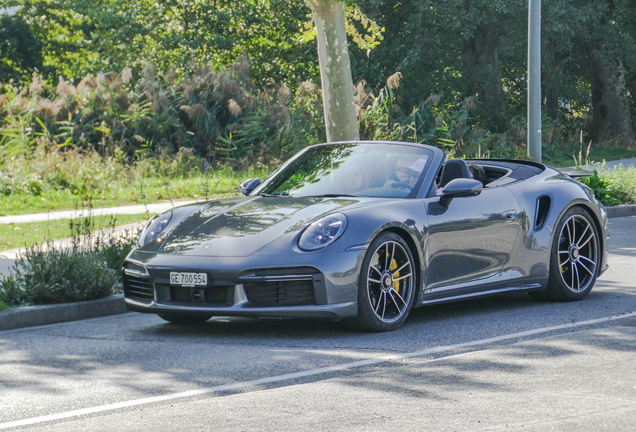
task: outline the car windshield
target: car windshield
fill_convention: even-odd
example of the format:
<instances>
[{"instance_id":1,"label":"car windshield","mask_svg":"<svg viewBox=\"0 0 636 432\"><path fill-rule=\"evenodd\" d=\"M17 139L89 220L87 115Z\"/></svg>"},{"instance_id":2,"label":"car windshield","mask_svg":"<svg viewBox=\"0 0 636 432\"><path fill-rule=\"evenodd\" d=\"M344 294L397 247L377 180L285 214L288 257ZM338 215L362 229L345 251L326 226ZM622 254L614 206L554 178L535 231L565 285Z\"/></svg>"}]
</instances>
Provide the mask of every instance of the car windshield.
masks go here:
<instances>
[{"instance_id":1,"label":"car windshield","mask_svg":"<svg viewBox=\"0 0 636 432\"><path fill-rule=\"evenodd\" d=\"M253 192L253 195L306 197L311 196L333 196L390 197L397 198L409 196L414 188L418 188L429 167L429 162L432 158L432 152L424 147L408 145L373 143L341 143L311 147L298 154L284 165Z\"/></svg>"}]
</instances>

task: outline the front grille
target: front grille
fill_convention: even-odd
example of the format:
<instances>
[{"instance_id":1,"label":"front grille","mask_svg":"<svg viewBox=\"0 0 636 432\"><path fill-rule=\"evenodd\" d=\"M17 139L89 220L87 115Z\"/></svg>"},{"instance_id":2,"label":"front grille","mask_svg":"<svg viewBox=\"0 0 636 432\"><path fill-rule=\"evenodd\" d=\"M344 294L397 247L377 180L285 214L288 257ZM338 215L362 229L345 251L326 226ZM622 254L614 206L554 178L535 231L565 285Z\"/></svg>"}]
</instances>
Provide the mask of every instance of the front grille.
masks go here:
<instances>
[{"instance_id":1,"label":"front grille","mask_svg":"<svg viewBox=\"0 0 636 432\"><path fill-rule=\"evenodd\" d=\"M263 281L243 283L244 289L249 302L264 306L297 305L315 305L314 284L312 278L305 279L293 280Z\"/></svg>"},{"instance_id":2,"label":"front grille","mask_svg":"<svg viewBox=\"0 0 636 432\"><path fill-rule=\"evenodd\" d=\"M197 288L174 286L158 284L157 289L159 296L159 301L162 303L174 302L179 303L190 303L194 306L201 303L209 303L226 306L228 305L228 289L234 287L222 286L198 287ZM169 293L169 295L164 298L163 293ZM196 292L196 298L192 293Z\"/></svg>"},{"instance_id":3,"label":"front grille","mask_svg":"<svg viewBox=\"0 0 636 432\"><path fill-rule=\"evenodd\" d=\"M125 297L128 298L146 303L151 303L154 299L153 283L152 280L128 274L124 270L123 281Z\"/></svg>"}]
</instances>

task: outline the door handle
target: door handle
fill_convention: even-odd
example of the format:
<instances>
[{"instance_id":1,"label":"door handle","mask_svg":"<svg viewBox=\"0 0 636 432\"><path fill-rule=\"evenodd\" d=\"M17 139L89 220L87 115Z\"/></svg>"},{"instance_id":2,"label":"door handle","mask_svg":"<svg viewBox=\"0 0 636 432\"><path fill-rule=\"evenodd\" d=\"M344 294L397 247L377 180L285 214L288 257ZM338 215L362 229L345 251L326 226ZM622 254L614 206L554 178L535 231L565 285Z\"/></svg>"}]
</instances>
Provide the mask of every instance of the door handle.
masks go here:
<instances>
[{"instance_id":1,"label":"door handle","mask_svg":"<svg viewBox=\"0 0 636 432\"><path fill-rule=\"evenodd\" d=\"M517 210L510 210L503 212L503 216L508 220L512 220L516 219L517 215Z\"/></svg>"}]
</instances>

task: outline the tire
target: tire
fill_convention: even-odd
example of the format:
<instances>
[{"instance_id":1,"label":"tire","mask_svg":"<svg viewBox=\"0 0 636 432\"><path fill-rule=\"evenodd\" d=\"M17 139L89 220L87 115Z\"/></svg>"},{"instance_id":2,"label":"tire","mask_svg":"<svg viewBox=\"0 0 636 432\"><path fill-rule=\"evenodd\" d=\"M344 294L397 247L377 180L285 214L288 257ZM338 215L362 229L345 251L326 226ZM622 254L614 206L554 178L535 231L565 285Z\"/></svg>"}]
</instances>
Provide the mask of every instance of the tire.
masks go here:
<instances>
[{"instance_id":1,"label":"tire","mask_svg":"<svg viewBox=\"0 0 636 432\"><path fill-rule=\"evenodd\" d=\"M350 320L350 325L354 328L359 330L380 332L393 330L399 327L407 317L415 298L417 275L415 261L409 247L401 237L394 233L386 232L376 237L371 244L363 261L361 273L358 282L358 316Z\"/></svg>"},{"instance_id":2,"label":"tire","mask_svg":"<svg viewBox=\"0 0 636 432\"><path fill-rule=\"evenodd\" d=\"M210 319L212 317L209 315L185 315L170 313L159 313L159 317L169 322L176 324L184 324L189 325L200 324Z\"/></svg>"},{"instance_id":3,"label":"tire","mask_svg":"<svg viewBox=\"0 0 636 432\"><path fill-rule=\"evenodd\" d=\"M599 272L601 255L599 234L594 221L588 212L580 207L571 207L562 217L555 229L555 236L551 249L549 280L546 291L533 292L532 296L541 300L564 301L574 301L581 300L587 296L593 287Z\"/></svg>"}]
</instances>

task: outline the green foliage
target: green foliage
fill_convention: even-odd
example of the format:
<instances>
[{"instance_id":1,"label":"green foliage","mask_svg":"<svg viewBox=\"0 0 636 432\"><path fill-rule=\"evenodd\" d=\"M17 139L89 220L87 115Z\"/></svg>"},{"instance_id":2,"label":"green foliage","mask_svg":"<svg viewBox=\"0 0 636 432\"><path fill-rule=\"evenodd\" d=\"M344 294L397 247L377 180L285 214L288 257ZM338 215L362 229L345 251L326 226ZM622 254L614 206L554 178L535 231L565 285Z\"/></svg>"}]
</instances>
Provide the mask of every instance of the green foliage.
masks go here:
<instances>
[{"instance_id":1,"label":"green foliage","mask_svg":"<svg viewBox=\"0 0 636 432\"><path fill-rule=\"evenodd\" d=\"M108 157L116 146L134 161L140 151L153 158L161 151L176 154L181 147L194 149L194 155L242 168L255 162L264 166L308 144L324 140L324 126L320 107L311 106L318 95L300 101L299 91L307 79L318 79L316 47L310 40L310 12L304 0L193 1L105 0L82 2L76 0L3 0L1 4L15 12L2 18L6 38L0 38L0 125L5 156L36 147L36 140L56 146L93 148ZM512 156L522 153L524 140L518 138L526 108L527 1L492 1L426 0L401 4L370 0L362 2L347 2L349 45L354 78L379 89L398 70L402 75L402 87L376 104L391 99L391 113L378 105L367 113L366 136L403 136L416 141L426 139L458 154L471 151ZM624 92L632 105L636 91L636 9L633 1L546 0L542 1L544 136L549 164L567 159L580 133L598 145L592 125L596 122L591 87L590 52L625 75ZM276 98L284 85L292 94L283 105ZM23 87L35 66L39 71L26 92ZM229 112L230 100L235 102L242 111L236 118ZM473 106L461 112L467 99ZM12 77L22 83L6 84ZM61 74L65 85L58 85ZM431 98L442 101L432 105Z\"/></svg>"},{"instance_id":2,"label":"green foliage","mask_svg":"<svg viewBox=\"0 0 636 432\"><path fill-rule=\"evenodd\" d=\"M158 77L152 64L145 68L145 77L134 85L130 68L124 68L120 74L112 73L85 77L76 86L60 78L56 88L50 87L36 72L28 89L14 89L4 95L0 103L0 156L4 157L4 164L12 158L30 155L36 148L63 153L71 149L92 150L104 158L116 160L148 161L162 155L166 158L174 155L179 162L164 168L182 175L184 168L191 168L196 156L206 158L212 165L221 162L246 166L244 158L251 155L264 156L263 166L319 139L325 126L320 111L318 88L308 83L299 86L294 95L286 85L272 85L259 90L254 89L247 57L242 58L229 69L213 70L206 65L178 79L176 75L164 78Z\"/></svg>"},{"instance_id":3,"label":"green foliage","mask_svg":"<svg viewBox=\"0 0 636 432\"><path fill-rule=\"evenodd\" d=\"M112 230L115 223L114 219L110 230L95 231L95 222L93 218L85 218L78 224L75 220L70 220L70 228L73 233L70 244L65 247L56 246L51 242L41 245L28 246L25 253L19 257L14 266L12 275L0 282L0 299L9 305L17 306L33 304L42 304L70 302L99 299L120 291L122 286L121 269L123 261L136 242L137 234L133 233L126 237L116 235Z\"/></svg>"},{"instance_id":4,"label":"green foliage","mask_svg":"<svg viewBox=\"0 0 636 432\"><path fill-rule=\"evenodd\" d=\"M315 45L303 43L299 37L302 24L310 10L303 0L231 0L210 2L203 0L173 0L158 2L151 0L97 0L89 2L74 0L3 0L2 5L18 7L14 17L27 24L30 32L40 45L46 79L57 81L58 74L67 77L83 77L101 72L119 71L128 65L137 76L149 62L155 65L163 76L173 71L180 75L194 70L198 63L208 63L217 68L232 62L245 53L255 60L254 75L259 83L269 78L277 81L303 81L317 74L315 63Z\"/></svg>"},{"instance_id":5,"label":"green foliage","mask_svg":"<svg viewBox=\"0 0 636 432\"><path fill-rule=\"evenodd\" d=\"M10 307L5 303L1 300L0 301L0 311L9 309Z\"/></svg>"},{"instance_id":6,"label":"green foliage","mask_svg":"<svg viewBox=\"0 0 636 432\"><path fill-rule=\"evenodd\" d=\"M70 237L72 233L67 220L59 219L37 222L0 224L0 251L15 249L29 245L47 242ZM118 225L141 224L149 219L151 215L147 213L142 214L117 215L116 221ZM112 216L104 215L99 215L100 211L95 211L97 215L93 216L96 230L107 229L112 223ZM52 209L59 210L58 206Z\"/></svg>"},{"instance_id":7,"label":"green foliage","mask_svg":"<svg viewBox=\"0 0 636 432\"><path fill-rule=\"evenodd\" d=\"M582 178L579 180L588 186L593 190L596 197L603 205L608 206L618 205L621 201L616 196L612 188L611 182L599 176L597 170L594 170L594 175L590 177Z\"/></svg>"},{"instance_id":8,"label":"green foliage","mask_svg":"<svg viewBox=\"0 0 636 432\"><path fill-rule=\"evenodd\" d=\"M386 28L383 41L367 58L366 53L355 49L351 49L354 79L366 79L374 88L398 69L403 75L405 91L401 95L400 107L407 113L433 95L441 95L442 99L457 106L468 97L474 97L475 107L470 114L481 128L494 134L511 132L510 120L525 114L527 104L526 95L527 31L528 1L477 0L468 2L457 0L430 0L402 3L397 8L393 2L371 0L360 3L362 10L380 26ZM632 102L631 115L633 119L633 96L636 92L636 17L635 2L627 0L604 1L542 0L542 64L544 112L564 128L564 136L575 135L582 130L591 138L592 134L593 110L602 110L592 102L590 54L596 43L603 47L603 62L625 72L625 87L618 90Z\"/></svg>"},{"instance_id":9,"label":"green foliage","mask_svg":"<svg viewBox=\"0 0 636 432\"><path fill-rule=\"evenodd\" d=\"M621 166L610 170L605 169L601 166L602 171L601 171L600 175L607 184L614 198L621 203L636 203L636 168L632 166L628 168L625 168Z\"/></svg>"},{"instance_id":10,"label":"green foliage","mask_svg":"<svg viewBox=\"0 0 636 432\"><path fill-rule=\"evenodd\" d=\"M380 90L377 97L373 96L373 91L365 87L363 82L358 85L356 98L360 122L361 139L392 140L423 143L437 146L452 156L462 157L469 156L484 158L525 158L525 131L518 127L513 127L510 132L497 134L482 129L471 113L475 108L474 98L468 98L459 104L443 102L442 95L432 95L406 116L397 103L401 74L397 73L390 77L386 86Z\"/></svg>"},{"instance_id":11,"label":"green foliage","mask_svg":"<svg viewBox=\"0 0 636 432\"><path fill-rule=\"evenodd\" d=\"M53 250L47 252L33 248L27 251L24 257L18 260L14 269L15 274L4 280L0 289L0 295L7 303L15 306L27 304L44 304L92 300L105 297L113 293L112 288L116 280L115 270L109 268L100 256L86 252L79 252L71 253L63 251Z\"/></svg>"},{"instance_id":12,"label":"green foliage","mask_svg":"<svg viewBox=\"0 0 636 432\"><path fill-rule=\"evenodd\" d=\"M162 153L153 157L143 155L133 162L111 156L104 158L95 151L85 152L73 149L65 150L48 150L41 145L30 154L22 154L6 160L0 168L0 214L17 214L81 208L91 205L101 207L189 198L225 196L236 193L236 185L248 177L265 177L268 170L248 170L235 172L230 165L219 164L213 165L203 158L194 156L186 148L172 156ZM37 182L41 187L41 195L34 195L27 186L30 182ZM266 154L263 161L272 160Z\"/></svg>"},{"instance_id":13,"label":"green foliage","mask_svg":"<svg viewBox=\"0 0 636 432\"><path fill-rule=\"evenodd\" d=\"M42 68L41 46L39 42L33 35L29 27L20 17L4 15L0 17L0 80L6 82L13 80L17 82L28 78L34 68Z\"/></svg>"}]
</instances>

